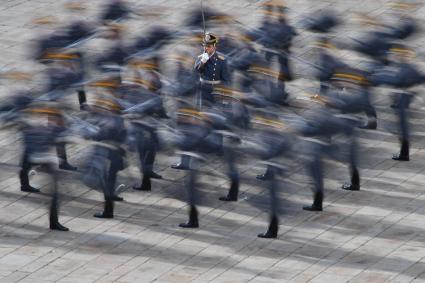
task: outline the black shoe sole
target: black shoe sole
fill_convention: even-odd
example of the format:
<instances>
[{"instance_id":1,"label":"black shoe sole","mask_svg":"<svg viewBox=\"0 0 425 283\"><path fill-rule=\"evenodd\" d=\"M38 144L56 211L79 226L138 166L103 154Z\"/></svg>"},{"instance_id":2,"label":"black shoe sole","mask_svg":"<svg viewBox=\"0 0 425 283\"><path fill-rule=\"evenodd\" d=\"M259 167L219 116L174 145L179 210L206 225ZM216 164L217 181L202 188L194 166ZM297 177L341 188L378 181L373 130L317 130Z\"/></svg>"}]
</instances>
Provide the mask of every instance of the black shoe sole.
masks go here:
<instances>
[{"instance_id":1,"label":"black shoe sole","mask_svg":"<svg viewBox=\"0 0 425 283\"><path fill-rule=\"evenodd\" d=\"M62 226L56 227L58 226L50 226L50 230L61 231L65 231L63 232L69 231L69 228Z\"/></svg>"},{"instance_id":2,"label":"black shoe sole","mask_svg":"<svg viewBox=\"0 0 425 283\"><path fill-rule=\"evenodd\" d=\"M232 202L236 202L237 200L237 198L222 197L220 197L219 200L221 201Z\"/></svg>"},{"instance_id":3,"label":"black shoe sole","mask_svg":"<svg viewBox=\"0 0 425 283\"><path fill-rule=\"evenodd\" d=\"M303 207L303 210L308 211L323 211L323 209L313 207L307 206L309 207Z\"/></svg>"},{"instance_id":4,"label":"black shoe sole","mask_svg":"<svg viewBox=\"0 0 425 283\"><path fill-rule=\"evenodd\" d=\"M268 239L277 238L277 234L275 235L276 234L260 233L262 234L258 234L257 237L260 238L266 238Z\"/></svg>"},{"instance_id":5,"label":"black shoe sole","mask_svg":"<svg viewBox=\"0 0 425 283\"><path fill-rule=\"evenodd\" d=\"M190 224L186 223L182 223L178 225L180 226L178 227L185 228L199 228L199 225L197 224Z\"/></svg>"},{"instance_id":6,"label":"black shoe sole","mask_svg":"<svg viewBox=\"0 0 425 283\"><path fill-rule=\"evenodd\" d=\"M343 190L354 191L359 191L360 189L360 187L354 186L351 184L345 184L341 187Z\"/></svg>"},{"instance_id":7,"label":"black shoe sole","mask_svg":"<svg viewBox=\"0 0 425 283\"><path fill-rule=\"evenodd\" d=\"M411 159L408 157L403 157L393 156L392 159L396 161L408 161Z\"/></svg>"},{"instance_id":8,"label":"black shoe sole","mask_svg":"<svg viewBox=\"0 0 425 283\"><path fill-rule=\"evenodd\" d=\"M133 190L142 191L151 191L151 189L145 189L141 187L133 187L132 186Z\"/></svg>"},{"instance_id":9,"label":"black shoe sole","mask_svg":"<svg viewBox=\"0 0 425 283\"><path fill-rule=\"evenodd\" d=\"M261 181L266 181L270 179L270 177L261 175L257 175L259 176L256 176L256 180L257 179Z\"/></svg>"},{"instance_id":10,"label":"black shoe sole","mask_svg":"<svg viewBox=\"0 0 425 283\"><path fill-rule=\"evenodd\" d=\"M105 215L102 213L97 213L93 215L94 217L99 218L112 219L113 217L113 215Z\"/></svg>"},{"instance_id":11,"label":"black shoe sole","mask_svg":"<svg viewBox=\"0 0 425 283\"><path fill-rule=\"evenodd\" d=\"M31 189L21 189L22 192L33 193L40 193L40 190L36 189L35 190Z\"/></svg>"},{"instance_id":12,"label":"black shoe sole","mask_svg":"<svg viewBox=\"0 0 425 283\"><path fill-rule=\"evenodd\" d=\"M189 168L184 166L173 166L172 164L171 168L173 169L180 170L189 170Z\"/></svg>"}]
</instances>

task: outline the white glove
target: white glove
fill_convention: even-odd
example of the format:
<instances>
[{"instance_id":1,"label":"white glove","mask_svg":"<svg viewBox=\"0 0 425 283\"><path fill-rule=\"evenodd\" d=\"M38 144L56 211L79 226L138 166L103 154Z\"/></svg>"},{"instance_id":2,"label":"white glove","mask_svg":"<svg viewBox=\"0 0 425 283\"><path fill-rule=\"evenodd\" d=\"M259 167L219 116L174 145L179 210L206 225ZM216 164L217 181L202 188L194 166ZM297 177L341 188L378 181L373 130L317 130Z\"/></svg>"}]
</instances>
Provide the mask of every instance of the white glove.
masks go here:
<instances>
[{"instance_id":1,"label":"white glove","mask_svg":"<svg viewBox=\"0 0 425 283\"><path fill-rule=\"evenodd\" d=\"M208 53L203 53L201 58L201 62L204 63L205 63L209 60L209 56Z\"/></svg>"}]
</instances>

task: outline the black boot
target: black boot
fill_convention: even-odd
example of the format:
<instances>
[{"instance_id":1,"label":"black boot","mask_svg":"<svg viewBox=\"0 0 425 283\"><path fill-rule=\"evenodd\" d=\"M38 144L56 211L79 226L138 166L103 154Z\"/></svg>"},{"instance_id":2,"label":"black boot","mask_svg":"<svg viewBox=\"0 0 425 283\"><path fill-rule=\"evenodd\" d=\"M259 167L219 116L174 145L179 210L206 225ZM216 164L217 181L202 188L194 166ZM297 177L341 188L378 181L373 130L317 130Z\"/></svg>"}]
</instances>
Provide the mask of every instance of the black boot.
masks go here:
<instances>
[{"instance_id":1,"label":"black boot","mask_svg":"<svg viewBox=\"0 0 425 283\"><path fill-rule=\"evenodd\" d=\"M265 181L270 179L272 174L270 172L268 168L267 168L265 173L260 175L258 175L255 177L259 180Z\"/></svg>"},{"instance_id":2,"label":"black boot","mask_svg":"<svg viewBox=\"0 0 425 283\"><path fill-rule=\"evenodd\" d=\"M48 227L52 230L63 231L69 231L69 228L66 227L62 225L58 222L54 223L50 223L50 227Z\"/></svg>"},{"instance_id":3,"label":"black boot","mask_svg":"<svg viewBox=\"0 0 425 283\"><path fill-rule=\"evenodd\" d=\"M187 223L183 223L179 224L179 227L186 228L197 228L199 227L198 218L198 214L197 210L195 206L191 205L190 208L189 216L189 220Z\"/></svg>"},{"instance_id":4,"label":"black boot","mask_svg":"<svg viewBox=\"0 0 425 283\"><path fill-rule=\"evenodd\" d=\"M104 207L104 211L94 214L94 217L101 218L113 218L113 201L111 200L105 200Z\"/></svg>"},{"instance_id":5,"label":"black boot","mask_svg":"<svg viewBox=\"0 0 425 283\"><path fill-rule=\"evenodd\" d=\"M79 90L78 93L78 97L80 108L80 110L84 110L86 108L87 104L86 94L84 90Z\"/></svg>"},{"instance_id":6,"label":"black boot","mask_svg":"<svg viewBox=\"0 0 425 283\"><path fill-rule=\"evenodd\" d=\"M303 209L309 211L322 211L323 193L319 192L317 193L315 193L314 198L313 204L310 206L304 206Z\"/></svg>"},{"instance_id":7,"label":"black boot","mask_svg":"<svg viewBox=\"0 0 425 283\"><path fill-rule=\"evenodd\" d=\"M239 182L238 178L234 178L232 181L231 186L229 190L228 195L224 197L220 197L219 200L224 201L237 201L238 197L239 186Z\"/></svg>"},{"instance_id":8,"label":"black boot","mask_svg":"<svg viewBox=\"0 0 425 283\"><path fill-rule=\"evenodd\" d=\"M264 233L258 234L258 237L261 238L277 238L278 230L278 219L276 215L273 215L270 220L269 226L267 231Z\"/></svg>"},{"instance_id":9,"label":"black boot","mask_svg":"<svg viewBox=\"0 0 425 283\"><path fill-rule=\"evenodd\" d=\"M123 197L117 196L119 195L114 195L112 198L113 201L124 201Z\"/></svg>"},{"instance_id":10,"label":"black boot","mask_svg":"<svg viewBox=\"0 0 425 283\"><path fill-rule=\"evenodd\" d=\"M353 169L350 184L347 183L342 186L342 189L347 190L353 191L357 191L360 190L360 179L359 174L357 168Z\"/></svg>"},{"instance_id":11,"label":"black boot","mask_svg":"<svg viewBox=\"0 0 425 283\"><path fill-rule=\"evenodd\" d=\"M368 121L366 125L359 126L359 128L365 129L369 129L373 130L377 129L377 121L375 120L371 120L373 121Z\"/></svg>"},{"instance_id":12,"label":"black boot","mask_svg":"<svg viewBox=\"0 0 425 283\"><path fill-rule=\"evenodd\" d=\"M28 173L30 166L23 166L23 168L20 172L19 177L20 178L21 190L22 192L39 193L40 191L40 190L31 186L30 187Z\"/></svg>"},{"instance_id":13,"label":"black boot","mask_svg":"<svg viewBox=\"0 0 425 283\"><path fill-rule=\"evenodd\" d=\"M29 185L25 186L21 186L21 191L24 192L35 193L39 193L40 191L40 190Z\"/></svg>"},{"instance_id":14,"label":"black boot","mask_svg":"<svg viewBox=\"0 0 425 283\"><path fill-rule=\"evenodd\" d=\"M171 168L181 170L189 170L189 166L181 162L176 164L171 165Z\"/></svg>"},{"instance_id":15,"label":"black boot","mask_svg":"<svg viewBox=\"0 0 425 283\"><path fill-rule=\"evenodd\" d=\"M184 170L189 170L190 157L188 156L183 155L181 158L181 162L176 164L171 165L171 168L175 169Z\"/></svg>"},{"instance_id":16,"label":"black boot","mask_svg":"<svg viewBox=\"0 0 425 283\"><path fill-rule=\"evenodd\" d=\"M402 140L402 144L401 146L400 153L398 154L393 155L392 159L394 160L401 161L409 161L409 144L408 140Z\"/></svg>"},{"instance_id":17,"label":"black boot","mask_svg":"<svg viewBox=\"0 0 425 283\"><path fill-rule=\"evenodd\" d=\"M52 201L50 209L49 222L49 227L51 230L64 231L68 231L70 230L66 227L60 224L58 220L58 209L57 196L54 196Z\"/></svg>"},{"instance_id":18,"label":"black boot","mask_svg":"<svg viewBox=\"0 0 425 283\"><path fill-rule=\"evenodd\" d=\"M150 175L146 174L144 174L142 181L142 183L140 187L133 187L134 190L147 191L151 191L151 184Z\"/></svg>"}]
</instances>

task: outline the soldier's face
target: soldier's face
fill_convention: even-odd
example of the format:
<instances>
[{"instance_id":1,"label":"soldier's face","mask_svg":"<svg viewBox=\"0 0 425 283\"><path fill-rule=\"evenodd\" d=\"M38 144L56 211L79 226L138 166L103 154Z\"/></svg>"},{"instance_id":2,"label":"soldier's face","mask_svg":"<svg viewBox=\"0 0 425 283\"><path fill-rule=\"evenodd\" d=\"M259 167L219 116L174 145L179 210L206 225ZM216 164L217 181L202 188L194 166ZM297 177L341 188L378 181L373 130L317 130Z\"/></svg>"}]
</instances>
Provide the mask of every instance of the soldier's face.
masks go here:
<instances>
[{"instance_id":1,"label":"soldier's face","mask_svg":"<svg viewBox=\"0 0 425 283\"><path fill-rule=\"evenodd\" d=\"M214 52L216 48L214 45L205 45L204 50L207 54L208 52L208 55L212 55Z\"/></svg>"}]
</instances>

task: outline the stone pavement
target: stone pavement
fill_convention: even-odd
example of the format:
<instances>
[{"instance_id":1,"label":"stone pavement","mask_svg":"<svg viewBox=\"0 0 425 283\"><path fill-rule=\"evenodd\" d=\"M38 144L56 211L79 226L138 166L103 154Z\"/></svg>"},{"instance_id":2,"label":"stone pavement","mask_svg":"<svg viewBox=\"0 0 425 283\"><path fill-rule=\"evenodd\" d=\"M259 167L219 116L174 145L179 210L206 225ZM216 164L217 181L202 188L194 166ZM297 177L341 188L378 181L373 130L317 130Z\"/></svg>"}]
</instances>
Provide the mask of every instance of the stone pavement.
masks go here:
<instances>
[{"instance_id":1,"label":"stone pavement","mask_svg":"<svg viewBox=\"0 0 425 283\"><path fill-rule=\"evenodd\" d=\"M16 171L3 169L0 175L0 281L5 282L213 282L405 282L425 282L425 139L423 99L417 99L412 111L412 153L410 162L397 162L390 159L392 153L397 152L396 118L388 106L390 102L388 90L380 89L375 96L379 119L377 131L362 131L360 164L363 190L356 192L343 191L338 188L348 175L346 166L332 161L327 162L325 207L322 213L305 212L300 207L311 202L311 184L300 163L293 163L287 177L282 181L280 194L283 204L279 237L275 240L258 239L256 235L267 227L267 193L254 176L262 171L250 160L241 160L240 168L242 173L241 200L236 203L222 203L216 199L225 193L228 182L216 174L205 174L200 180L203 197L200 209L200 230L181 230L176 225L186 219L187 211L182 184L184 173L168 168L177 159L170 151L159 155L157 169L166 179L154 182L152 193L136 192L126 189L122 194L126 202L116 204L116 217L111 220L96 219L91 216L102 207L102 195L76 182L62 181L60 185L63 196L60 219L71 231L67 233L48 231L47 198L44 194L26 194L19 191L19 184ZM32 17L50 15L64 17L63 0L1 0L0 5L0 67L21 67L21 62L25 62L31 49L30 38L43 31L30 25ZM321 8L332 7L349 20L353 12L366 11L372 16L380 16L388 11L387 1L351 0L339 1L293 0L287 2L291 9L291 21L296 22L304 13ZM259 0L215 0L214 5L236 15L241 22L254 27L258 20L255 13ZM0 161L19 165L20 151L20 136L10 129L0 131ZM169 16L161 18L164 24L173 25L187 8L199 5L199 1L177 0L158 0L154 2L169 8ZM309 44L314 36L302 32L295 43L295 54L309 58ZM81 165L86 151L84 143L69 146L71 164ZM138 173L135 158L131 156L129 168L119 176L122 183L136 182ZM313 84L302 79L290 84L289 91L295 96ZM135 19L131 21L131 32L135 33L152 23ZM361 27L350 22L342 28L344 37L357 32ZM3 83L0 87L1 96L9 94L12 89L30 86L22 85L7 85ZM47 185L41 174L36 174L30 182L43 189ZM90 9L84 17L90 18L101 0L88 1ZM204 172L218 172L222 165L218 159L213 166L204 166ZM355 65L359 57L344 51L341 55ZM418 18L425 18L425 7L413 11ZM417 47L423 46L424 36L413 41ZM33 71L42 67L25 63L25 67ZM297 72L302 74L302 66L296 63ZM90 48L94 53L99 47L94 45ZM132 1L142 4L150 1Z\"/></svg>"}]
</instances>

